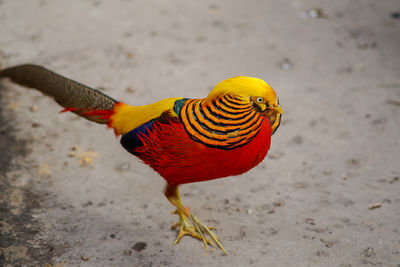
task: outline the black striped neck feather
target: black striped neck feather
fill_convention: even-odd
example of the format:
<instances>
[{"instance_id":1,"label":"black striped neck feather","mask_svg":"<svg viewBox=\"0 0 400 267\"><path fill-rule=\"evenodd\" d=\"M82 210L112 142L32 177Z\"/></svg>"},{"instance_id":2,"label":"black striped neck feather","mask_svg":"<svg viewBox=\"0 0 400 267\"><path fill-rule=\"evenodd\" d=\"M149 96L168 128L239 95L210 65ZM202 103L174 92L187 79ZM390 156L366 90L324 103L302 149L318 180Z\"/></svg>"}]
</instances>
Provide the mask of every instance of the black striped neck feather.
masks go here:
<instances>
[{"instance_id":1,"label":"black striped neck feather","mask_svg":"<svg viewBox=\"0 0 400 267\"><path fill-rule=\"evenodd\" d=\"M208 146L223 149L232 149L247 144L260 132L262 123L265 118L252 104L249 97L236 94L223 94L210 101L207 99L184 99L176 101L174 109L183 124L188 135L194 140Z\"/></svg>"}]
</instances>

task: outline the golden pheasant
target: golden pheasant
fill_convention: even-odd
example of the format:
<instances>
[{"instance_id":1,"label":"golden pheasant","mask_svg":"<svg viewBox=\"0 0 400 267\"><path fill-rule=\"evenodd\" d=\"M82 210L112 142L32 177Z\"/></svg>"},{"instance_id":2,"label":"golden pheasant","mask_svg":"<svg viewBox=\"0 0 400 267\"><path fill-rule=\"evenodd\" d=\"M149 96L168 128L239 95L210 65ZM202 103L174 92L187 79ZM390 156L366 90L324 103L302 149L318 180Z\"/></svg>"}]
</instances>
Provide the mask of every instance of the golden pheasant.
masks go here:
<instances>
[{"instance_id":1,"label":"golden pheasant","mask_svg":"<svg viewBox=\"0 0 400 267\"><path fill-rule=\"evenodd\" d=\"M34 88L51 97L67 111L73 112L87 119L113 128L117 136L122 135L121 142L123 147L159 173L167 182L165 195L175 208L180 220L173 227L180 227L174 245L186 234L202 240L206 249L208 245L217 245L225 254L226 251L215 234L186 207L182 205L178 188L182 184L203 181L241 174L246 172L257 165L265 158L270 146L271 135L276 131L280 124L282 111L275 92L267 83L257 78L239 76L225 80L216 85L205 99L169 98L152 104L141 106L132 106L115 100L99 91L66 78L40 66L32 65L22 65L0 70L0 78L7 77L21 85Z\"/></svg>"}]
</instances>

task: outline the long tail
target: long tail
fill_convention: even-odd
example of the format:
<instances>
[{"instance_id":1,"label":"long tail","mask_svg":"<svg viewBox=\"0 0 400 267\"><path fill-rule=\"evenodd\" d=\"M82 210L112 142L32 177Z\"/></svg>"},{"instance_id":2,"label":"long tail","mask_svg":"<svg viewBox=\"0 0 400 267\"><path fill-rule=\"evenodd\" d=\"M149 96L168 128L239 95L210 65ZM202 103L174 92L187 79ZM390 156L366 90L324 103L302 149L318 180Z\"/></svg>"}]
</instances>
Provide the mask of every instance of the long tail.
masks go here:
<instances>
[{"instance_id":1,"label":"long tail","mask_svg":"<svg viewBox=\"0 0 400 267\"><path fill-rule=\"evenodd\" d=\"M9 78L16 83L24 86L34 88L51 97L59 104L65 108L65 111L71 111L91 121L103 124L109 123L109 118L113 111L115 106L118 102L115 100L99 91L59 75L43 67L30 64L26 64L0 70L0 78L8 77Z\"/></svg>"}]
</instances>

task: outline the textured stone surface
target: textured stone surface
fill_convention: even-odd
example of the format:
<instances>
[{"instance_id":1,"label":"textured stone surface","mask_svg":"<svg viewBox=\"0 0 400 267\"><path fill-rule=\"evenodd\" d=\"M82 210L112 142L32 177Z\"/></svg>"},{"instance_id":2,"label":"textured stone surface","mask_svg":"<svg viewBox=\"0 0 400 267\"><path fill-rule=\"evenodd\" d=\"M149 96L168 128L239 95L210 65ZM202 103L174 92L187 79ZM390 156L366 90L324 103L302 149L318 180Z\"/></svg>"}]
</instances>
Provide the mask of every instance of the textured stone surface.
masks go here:
<instances>
[{"instance_id":1,"label":"textured stone surface","mask_svg":"<svg viewBox=\"0 0 400 267\"><path fill-rule=\"evenodd\" d=\"M282 125L273 138L270 154L259 167L242 176L182 186L181 190L184 204L206 223L217 227L217 233L229 254L226 258L220 251L212 249L206 254L200 241L185 236L177 246L171 245L177 233L169 227L178 218L170 213L172 207L162 194L164 182L157 174L124 151L111 131L71 114L58 114L61 108L38 92L19 87L8 82L1 82L0 149L0 262L15 266L21 264L71 266L311 266L397 266L400 262L400 183L399 179L400 137L400 44L397 0L333 1L296 0L290 1L185 1L181 0L163 1L76 1L43 0L13 1L0 0L0 65L7 66L30 62L43 65L63 75L103 91L116 99L135 105L150 103L168 97L204 97L217 82L232 76L245 75L263 78L277 90L284 113ZM379 207L368 209L379 202Z\"/></svg>"}]
</instances>

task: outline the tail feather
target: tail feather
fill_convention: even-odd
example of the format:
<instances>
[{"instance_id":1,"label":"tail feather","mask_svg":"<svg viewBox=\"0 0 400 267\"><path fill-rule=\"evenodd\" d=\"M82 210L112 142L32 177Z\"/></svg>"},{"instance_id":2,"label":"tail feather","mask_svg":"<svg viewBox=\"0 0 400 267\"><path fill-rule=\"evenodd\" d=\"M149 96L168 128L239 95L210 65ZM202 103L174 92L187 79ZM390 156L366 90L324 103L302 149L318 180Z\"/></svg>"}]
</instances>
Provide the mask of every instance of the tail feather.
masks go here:
<instances>
[{"instance_id":1,"label":"tail feather","mask_svg":"<svg viewBox=\"0 0 400 267\"><path fill-rule=\"evenodd\" d=\"M65 111L71 111L91 121L103 124L108 124L115 105L117 101L99 91L57 74L43 67L30 64L26 64L0 70L0 78L7 77L16 83L24 86L34 88L51 97L59 104L65 108Z\"/></svg>"},{"instance_id":2,"label":"tail feather","mask_svg":"<svg viewBox=\"0 0 400 267\"><path fill-rule=\"evenodd\" d=\"M113 128L116 135L122 135L150 121L158 118L166 111L170 111L174 116L178 116L173 110L175 101L182 98L170 98L162 100L152 104L141 106L131 106L122 102L117 101L99 91L59 75L41 66L26 64L0 70L0 78L9 78L16 83L28 87L34 88L51 97L64 108L61 112L72 112L91 121L103 124L107 124L108 127Z\"/></svg>"}]
</instances>

